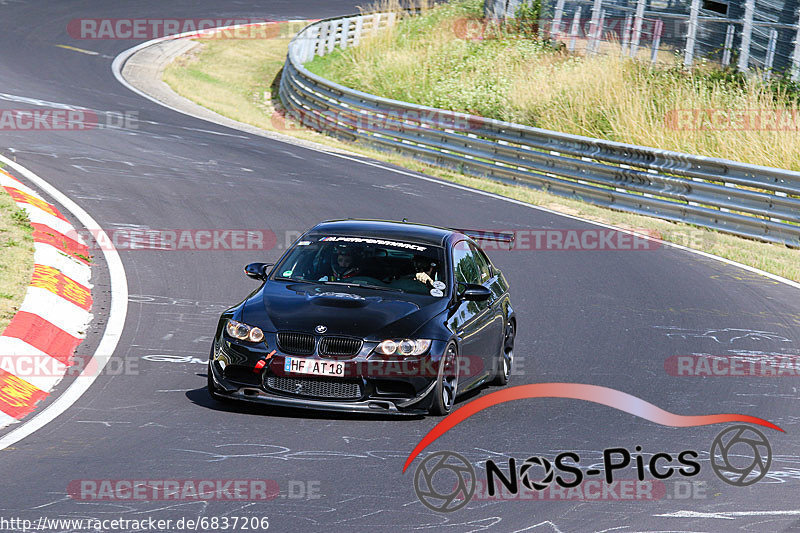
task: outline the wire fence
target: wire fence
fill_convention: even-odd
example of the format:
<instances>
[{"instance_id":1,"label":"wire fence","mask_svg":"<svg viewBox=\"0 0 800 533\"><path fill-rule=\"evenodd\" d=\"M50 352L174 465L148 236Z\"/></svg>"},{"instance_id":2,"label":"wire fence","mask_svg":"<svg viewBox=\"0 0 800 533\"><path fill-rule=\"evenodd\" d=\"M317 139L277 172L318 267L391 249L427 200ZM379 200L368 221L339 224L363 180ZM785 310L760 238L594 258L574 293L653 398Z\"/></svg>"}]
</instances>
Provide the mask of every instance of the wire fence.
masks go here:
<instances>
[{"instance_id":1,"label":"wire fence","mask_svg":"<svg viewBox=\"0 0 800 533\"><path fill-rule=\"evenodd\" d=\"M539 25L543 33L552 39L564 43L569 50L589 54L616 54L656 62L674 62L676 57L689 69L701 61L711 61L723 66L732 66L743 72L760 71L766 76L779 75L800 81L800 0L747 0L740 2L703 0L542 0ZM521 6L532 0L485 0L485 15L491 20L508 20L514 18Z\"/></svg>"}]
</instances>

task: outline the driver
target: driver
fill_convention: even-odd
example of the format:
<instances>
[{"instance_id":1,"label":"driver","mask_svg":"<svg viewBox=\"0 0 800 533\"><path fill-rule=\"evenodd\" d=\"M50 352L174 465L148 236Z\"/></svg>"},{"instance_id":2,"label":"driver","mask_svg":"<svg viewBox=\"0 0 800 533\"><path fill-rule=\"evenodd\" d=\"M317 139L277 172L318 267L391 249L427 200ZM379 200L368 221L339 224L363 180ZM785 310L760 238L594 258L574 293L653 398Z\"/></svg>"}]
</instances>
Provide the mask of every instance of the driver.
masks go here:
<instances>
[{"instance_id":1,"label":"driver","mask_svg":"<svg viewBox=\"0 0 800 533\"><path fill-rule=\"evenodd\" d=\"M415 272L414 279L419 282L429 287L433 287L434 280L437 264L428 258L421 256L414 256L414 268Z\"/></svg>"},{"instance_id":2,"label":"driver","mask_svg":"<svg viewBox=\"0 0 800 533\"><path fill-rule=\"evenodd\" d=\"M332 260L332 273L330 281L334 281L348 278L359 275L361 268L356 261L356 257L352 250L348 248L339 248Z\"/></svg>"}]
</instances>

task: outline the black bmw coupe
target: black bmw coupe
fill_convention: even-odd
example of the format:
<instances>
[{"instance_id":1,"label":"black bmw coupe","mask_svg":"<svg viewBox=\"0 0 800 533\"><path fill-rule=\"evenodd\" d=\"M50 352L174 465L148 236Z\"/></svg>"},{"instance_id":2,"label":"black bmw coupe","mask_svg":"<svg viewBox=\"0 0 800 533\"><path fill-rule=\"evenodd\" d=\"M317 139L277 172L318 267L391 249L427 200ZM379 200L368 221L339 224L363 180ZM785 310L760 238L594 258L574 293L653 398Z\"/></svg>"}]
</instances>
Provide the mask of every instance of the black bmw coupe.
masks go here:
<instances>
[{"instance_id":1,"label":"black bmw coupe","mask_svg":"<svg viewBox=\"0 0 800 533\"><path fill-rule=\"evenodd\" d=\"M219 320L208 364L208 391L217 401L240 400L274 405L356 412L444 415L452 410L456 396L489 382L505 385L511 374L516 323L505 278L476 243L476 239L510 240L507 236L400 222L365 220L325 221L306 232L284 253L276 265L255 262L244 267L245 273L263 284L241 303L225 311Z\"/></svg>"}]
</instances>

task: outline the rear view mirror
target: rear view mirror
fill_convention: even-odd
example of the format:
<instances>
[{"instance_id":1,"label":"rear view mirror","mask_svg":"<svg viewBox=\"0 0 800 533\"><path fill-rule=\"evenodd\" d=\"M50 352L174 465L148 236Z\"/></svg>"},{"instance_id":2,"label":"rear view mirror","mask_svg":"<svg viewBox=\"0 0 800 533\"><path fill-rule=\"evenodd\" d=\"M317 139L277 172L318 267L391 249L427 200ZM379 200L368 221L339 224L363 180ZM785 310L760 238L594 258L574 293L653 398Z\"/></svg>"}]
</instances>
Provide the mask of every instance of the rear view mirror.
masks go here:
<instances>
[{"instance_id":1,"label":"rear view mirror","mask_svg":"<svg viewBox=\"0 0 800 533\"><path fill-rule=\"evenodd\" d=\"M249 264L244 267L244 273L249 277L253 279L260 280L266 280L268 272L268 268L274 264L268 263L255 262Z\"/></svg>"}]
</instances>

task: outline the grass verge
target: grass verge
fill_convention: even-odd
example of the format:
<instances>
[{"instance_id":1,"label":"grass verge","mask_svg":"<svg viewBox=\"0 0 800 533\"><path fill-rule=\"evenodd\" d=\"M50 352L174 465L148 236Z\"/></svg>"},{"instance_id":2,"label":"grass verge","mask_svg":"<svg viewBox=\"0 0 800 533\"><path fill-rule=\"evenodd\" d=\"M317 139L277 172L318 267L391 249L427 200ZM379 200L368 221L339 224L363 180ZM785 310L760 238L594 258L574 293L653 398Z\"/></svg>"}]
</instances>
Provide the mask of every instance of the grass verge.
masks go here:
<instances>
[{"instance_id":1,"label":"grass verge","mask_svg":"<svg viewBox=\"0 0 800 533\"><path fill-rule=\"evenodd\" d=\"M18 310L30 282L33 270L33 256L34 252L32 230L25 211L21 209L17 205L4 189L0 187L0 332L3 331Z\"/></svg>"},{"instance_id":2,"label":"grass verge","mask_svg":"<svg viewBox=\"0 0 800 533\"><path fill-rule=\"evenodd\" d=\"M220 114L260 128L322 143L337 149L343 149L463 185L523 201L557 211L621 227L656 232L666 241L711 253L800 282L800 251L770 244L753 241L700 228L612 210L573 200L566 199L531 189L468 176L434 167L402 155L374 150L360 145L349 144L297 126L291 121L283 120L278 94L278 81L285 57L290 36L262 40L205 40L188 54L178 58L165 69L164 80L177 93Z\"/></svg>"}]
</instances>

